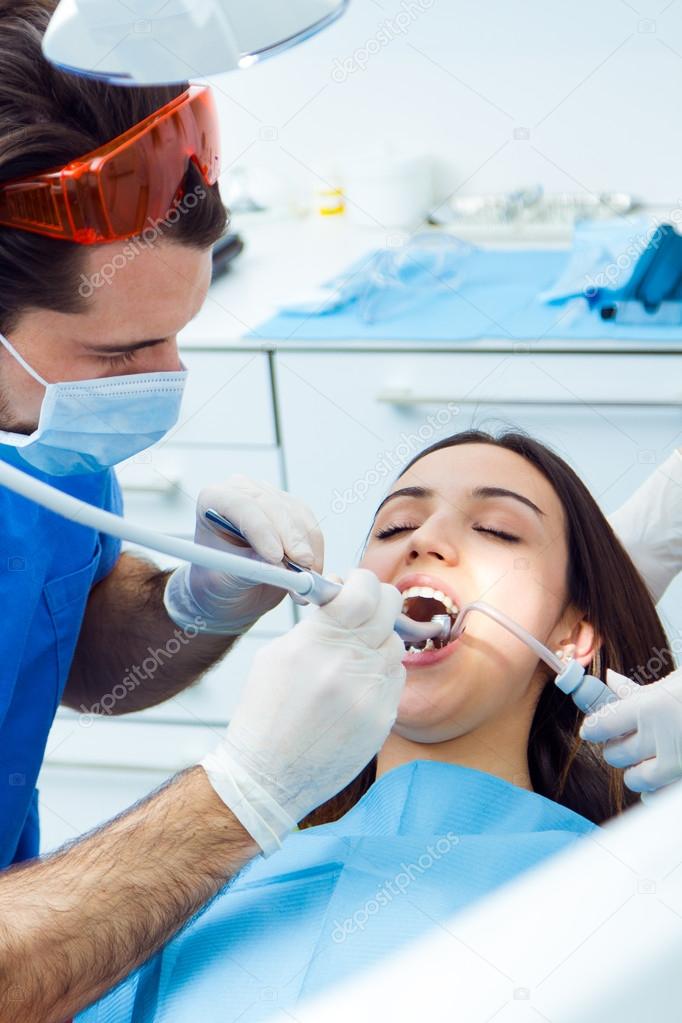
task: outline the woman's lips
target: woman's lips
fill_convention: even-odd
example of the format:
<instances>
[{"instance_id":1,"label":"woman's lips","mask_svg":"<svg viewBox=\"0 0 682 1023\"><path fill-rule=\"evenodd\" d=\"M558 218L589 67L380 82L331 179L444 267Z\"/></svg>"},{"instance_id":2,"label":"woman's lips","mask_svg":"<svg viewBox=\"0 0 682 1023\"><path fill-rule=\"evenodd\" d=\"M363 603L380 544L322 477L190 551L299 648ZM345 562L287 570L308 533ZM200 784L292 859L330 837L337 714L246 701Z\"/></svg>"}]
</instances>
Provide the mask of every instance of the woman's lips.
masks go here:
<instances>
[{"instance_id":1,"label":"woman's lips","mask_svg":"<svg viewBox=\"0 0 682 1023\"><path fill-rule=\"evenodd\" d=\"M428 573L421 572L419 573L411 573L401 578L395 585L402 592L416 586L427 587L435 591L439 590L448 595L453 602L457 611L461 606L460 599L446 582L440 578ZM442 661L452 654L458 643L459 638L442 647L413 653L406 652L402 662L407 668L414 667L427 667Z\"/></svg>"},{"instance_id":2,"label":"woman's lips","mask_svg":"<svg viewBox=\"0 0 682 1023\"><path fill-rule=\"evenodd\" d=\"M450 656L458 645L461 637L459 637L447 645L438 649L433 649L412 653L406 652L402 660L403 665L407 668L414 667L427 667L440 662L444 660Z\"/></svg>"}]
</instances>

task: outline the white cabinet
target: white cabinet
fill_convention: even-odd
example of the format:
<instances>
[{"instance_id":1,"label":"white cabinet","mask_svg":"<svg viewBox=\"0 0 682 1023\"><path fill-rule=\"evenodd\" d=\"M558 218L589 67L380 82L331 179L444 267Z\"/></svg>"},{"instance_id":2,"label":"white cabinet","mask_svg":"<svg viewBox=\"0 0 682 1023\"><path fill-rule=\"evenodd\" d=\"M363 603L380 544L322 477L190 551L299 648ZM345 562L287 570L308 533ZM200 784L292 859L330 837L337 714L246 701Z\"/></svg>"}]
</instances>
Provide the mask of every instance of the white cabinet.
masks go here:
<instances>
[{"instance_id":1,"label":"white cabinet","mask_svg":"<svg viewBox=\"0 0 682 1023\"><path fill-rule=\"evenodd\" d=\"M203 448L214 445L274 447L277 443L268 353L260 351L202 351L182 350L182 358L189 371L182 407L178 423L168 436L167 443L197 445Z\"/></svg>"}]
</instances>

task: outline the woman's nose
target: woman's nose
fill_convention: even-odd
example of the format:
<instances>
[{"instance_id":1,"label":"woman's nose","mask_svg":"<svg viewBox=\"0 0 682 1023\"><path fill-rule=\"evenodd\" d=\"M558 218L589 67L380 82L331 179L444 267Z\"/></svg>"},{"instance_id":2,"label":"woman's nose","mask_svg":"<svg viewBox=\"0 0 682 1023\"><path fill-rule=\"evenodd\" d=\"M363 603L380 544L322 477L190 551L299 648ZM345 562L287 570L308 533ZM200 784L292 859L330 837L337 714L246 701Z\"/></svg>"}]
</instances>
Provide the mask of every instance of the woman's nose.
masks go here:
<instances>
[{"instance_id":1,"label":"woman's nose","mask_svg":"<svg viewBox=\"0 0 682 1023\"><path fill-rule=\"evenodd\" d=\"M411 541L407 557L408 563L413 563L419 559L425 559L432 558L442 563L451 564L456 564L459 558L457 546L443 528L434 523L426 528L422 527L411 534Z\"/></svg>"}]
</instances>

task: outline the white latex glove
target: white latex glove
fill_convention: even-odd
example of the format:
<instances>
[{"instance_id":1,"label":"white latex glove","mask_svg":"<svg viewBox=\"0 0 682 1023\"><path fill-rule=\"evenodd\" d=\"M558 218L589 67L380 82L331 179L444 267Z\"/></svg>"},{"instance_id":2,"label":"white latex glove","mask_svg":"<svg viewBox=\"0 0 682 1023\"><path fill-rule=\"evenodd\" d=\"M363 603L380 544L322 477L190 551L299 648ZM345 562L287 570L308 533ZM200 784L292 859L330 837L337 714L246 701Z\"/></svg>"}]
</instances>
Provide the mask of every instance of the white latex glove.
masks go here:
<instances>
[{"instance_id":1,"label":"white latex glove","mask_svg":"<svg viewBox=\"0 0 682 1023\"><path fill-rule=\"evenodd\" d=\"M403 601L397 588L381 583L369 570L355 570L337 597L257 653L241 699L221 744L201 762L214 789L268 856L279 847L283 838L310 812L347 786L377 753L393 726L405 679L404 645L393 629Z\"/></svg>"},{"instance_id":2,"label":"white latex glove","mask_svg":"<svg viewBox=\"0 0 682 1023\"><path fill-rule=\"evenodd\" d=\"M307 568L322 572L324 543L314 515L302 502L266 483L235 474L223 484L202 490L198 498L195 537L197 543L244 556L249 550L205 519L205 511L211 507L231 521L247 538L255 554L272 563L279 564L285 556ZM163 602L171 619L182 628L197 627L197 621L204 621L199 631L227 635L239 635L283 599L286 591L263 584L254 584L227 574L184 563L169 577Z\"/></svg>"},{"instance_id":3,"label":"white latex glove","mask_svg":"<svg viewBox=\"0 0 682 1023\"><path fill-rule=\"evenodd\" d=\"M650 793L682 778L682 670L678 669L664 679L642 686L611 670L607 672L607 684L619 697L618 701L608 704L594 714L585 717L580 730L581 738L593 742L605 742L603 758L614 767L625 768L624 782L633 792Z\"/></svg>"}]
</instances>

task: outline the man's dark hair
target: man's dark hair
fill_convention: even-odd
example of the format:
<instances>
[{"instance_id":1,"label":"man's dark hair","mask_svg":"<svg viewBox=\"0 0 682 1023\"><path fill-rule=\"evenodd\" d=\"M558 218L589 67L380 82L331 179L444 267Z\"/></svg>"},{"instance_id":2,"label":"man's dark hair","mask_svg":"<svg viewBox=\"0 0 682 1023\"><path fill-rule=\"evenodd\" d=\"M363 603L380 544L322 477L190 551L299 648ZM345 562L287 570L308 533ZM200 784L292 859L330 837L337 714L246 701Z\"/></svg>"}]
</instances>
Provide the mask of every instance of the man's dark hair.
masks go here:
<instances>
[{"instance_id":1,"label":"man's dark hair","mask_svg":"<svg viewBox=\"0 0 682 1023\"><path fill-rule=\"evenodd\" d=\"M160 87L124 87L63 73L46 61L41 52L41 40L58 0L0 0L0 182L61 166L115 138L183 92L189 83ZM84 310L87 299L79 295L78 285L88 247L0 225L0 332L10 334L24 311L41 308L70 314ZM187 192L194 190L199 201L171 223L161 221L158 233L166 240L200 249L208 248L220 238L228 225L228 214L220 198L218 184L208 187L192 164L184 186Z\"/></svg>"}]
</instances>

